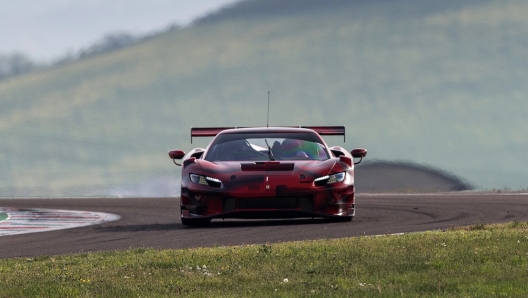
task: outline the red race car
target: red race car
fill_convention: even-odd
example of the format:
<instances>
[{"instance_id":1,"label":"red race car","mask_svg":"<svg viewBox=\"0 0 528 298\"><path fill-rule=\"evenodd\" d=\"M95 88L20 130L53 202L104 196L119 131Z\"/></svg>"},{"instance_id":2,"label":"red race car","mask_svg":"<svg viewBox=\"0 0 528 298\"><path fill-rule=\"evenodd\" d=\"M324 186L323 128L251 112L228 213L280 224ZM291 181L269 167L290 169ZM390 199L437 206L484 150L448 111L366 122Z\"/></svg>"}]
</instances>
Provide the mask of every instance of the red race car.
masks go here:
<instances>
[{"instance_id":1,"label":"red race car","mask_svg":"<svg viewBox=\"0 0 528 298\"><path fill-rule=\"evenodd\" d=\"M182 159L181 196L181 220L184 225L195 226L207 225L214 218L233 218L252 219L320 217L338 221L351 221L355 214L354 179L354 164L360 162L367 153L366 149L354 149L350 153L340 146L328 147L320 135L345 135L345 126L320 126L316 127L202 128L191 128L191 137L215 137L206 149L196 148L186 154L181 150L173 150L168 153L175 164L179 165L176 160ZM354 163L353 158L360 160Z\"/></svg>"}]
</instances>

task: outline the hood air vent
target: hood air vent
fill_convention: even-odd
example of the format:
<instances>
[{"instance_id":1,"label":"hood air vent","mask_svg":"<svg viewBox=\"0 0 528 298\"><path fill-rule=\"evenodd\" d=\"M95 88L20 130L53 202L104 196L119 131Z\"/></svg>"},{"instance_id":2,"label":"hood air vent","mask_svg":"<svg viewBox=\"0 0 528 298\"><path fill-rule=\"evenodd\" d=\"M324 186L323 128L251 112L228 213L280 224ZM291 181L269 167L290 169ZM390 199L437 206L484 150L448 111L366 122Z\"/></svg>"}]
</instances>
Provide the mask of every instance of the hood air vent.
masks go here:
<instances>
[{"instance_id":1,"label":"hood air vent","mask_svg":"<svg viewBox=\"0 0 528 298\"><path fill-rule=\"evenodd\" d=\"M268 162L264 163L242 163L241 166L242 171L292 171L294 168L295 163L283 163Z\"/></svg>"}]
</instances>

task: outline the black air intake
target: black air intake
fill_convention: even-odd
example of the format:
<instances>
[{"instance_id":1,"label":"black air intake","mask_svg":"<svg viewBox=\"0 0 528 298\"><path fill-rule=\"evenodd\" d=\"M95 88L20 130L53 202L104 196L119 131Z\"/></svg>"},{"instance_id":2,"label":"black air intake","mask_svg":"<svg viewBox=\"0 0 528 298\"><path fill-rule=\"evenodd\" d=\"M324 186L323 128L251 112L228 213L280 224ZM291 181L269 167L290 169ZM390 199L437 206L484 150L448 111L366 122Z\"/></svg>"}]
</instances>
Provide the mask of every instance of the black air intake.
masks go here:
<instances>
[{"instance_id":1,"label":"black air intake","mask_svg":"<svg viewBox=\"0 0 528 298\"><path fill-rule=\"evenodd\" d=\"M294 168L295 163L242 163L241 166L242 171L292 171Z\"/></svg>"}]
</instances>

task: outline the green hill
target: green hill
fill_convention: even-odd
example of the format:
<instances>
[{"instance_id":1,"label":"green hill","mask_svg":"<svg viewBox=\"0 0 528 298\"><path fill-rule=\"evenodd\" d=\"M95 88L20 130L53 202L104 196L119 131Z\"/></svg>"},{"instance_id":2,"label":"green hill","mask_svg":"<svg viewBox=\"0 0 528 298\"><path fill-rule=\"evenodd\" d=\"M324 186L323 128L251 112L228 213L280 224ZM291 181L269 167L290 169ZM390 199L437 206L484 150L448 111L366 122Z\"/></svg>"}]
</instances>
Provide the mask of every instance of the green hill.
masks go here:
<instances>
[{"instance_id":1,"label":"green hill","mask_svg":"<svg viewBox=\"0 0 528 298\"><path fill-rule=\"evenodd\" d=\"M528 1L436 1L432 0L364 1L329 1L325 8L312 3L305 9L295 9L294 1L253 0L232 6L196 22L192 27L169 31L129 48L38 73L0 82L0 196L59 196L104 194L107 188L178 173L165 153L172 148L188 149L206 145L208 140L197 140L190 145L190 126L254 126L266 124L267 90L271 91L270 125L347 125L347 142L332 137L326 141L349 148L367 147L370 159L403 160L434 166L462 177L482 189L504 188L528 188L528 133L528 32Z\"/></svg>"}]
</instances>

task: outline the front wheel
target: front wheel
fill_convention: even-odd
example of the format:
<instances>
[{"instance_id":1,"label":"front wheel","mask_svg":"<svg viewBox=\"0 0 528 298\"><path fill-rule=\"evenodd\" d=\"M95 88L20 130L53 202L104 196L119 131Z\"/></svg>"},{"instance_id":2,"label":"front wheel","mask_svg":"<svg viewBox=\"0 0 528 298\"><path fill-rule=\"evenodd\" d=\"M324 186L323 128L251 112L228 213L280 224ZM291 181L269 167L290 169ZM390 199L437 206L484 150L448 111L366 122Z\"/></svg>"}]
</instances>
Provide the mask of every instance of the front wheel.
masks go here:
<instances>
[{"instance_id":1,"label":"front wheel","mask_svg":"<svg viewBox=\"0 0 528 298\"><path fill-rule=\"evenodd\" d=\"M181 218L181 221L183 225L195 227L200 227L207 226L211 221L211 219L207 218Z\"/></svg>"}]
</instances>

